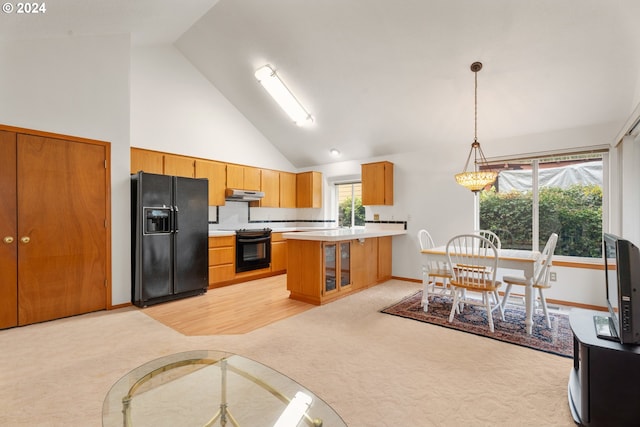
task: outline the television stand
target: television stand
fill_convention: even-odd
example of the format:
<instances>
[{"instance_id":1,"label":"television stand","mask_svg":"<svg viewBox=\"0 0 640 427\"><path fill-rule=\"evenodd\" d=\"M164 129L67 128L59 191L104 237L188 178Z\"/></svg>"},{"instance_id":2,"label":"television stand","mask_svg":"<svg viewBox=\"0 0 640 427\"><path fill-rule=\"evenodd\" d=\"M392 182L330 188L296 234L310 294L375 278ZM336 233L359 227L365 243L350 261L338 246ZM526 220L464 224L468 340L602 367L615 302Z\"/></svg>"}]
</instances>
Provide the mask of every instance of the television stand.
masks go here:
<instances>
[{"instance_id":1,"label":"television stand","mask_svg":"<svg viewBox=\"0 0 640 427\"><path fill-rule=\"evenodd\" d=\"M568 399L573 418L577 424L585 426L637 426L640 420L640 409L637 404L640 393L640 346L626 345L597 337L594 325L594 315L603 313L585 310L573 310L570 315L570 323L574 339L574 362L570 374L568 385Z\"/></svg>"}]
</instances>

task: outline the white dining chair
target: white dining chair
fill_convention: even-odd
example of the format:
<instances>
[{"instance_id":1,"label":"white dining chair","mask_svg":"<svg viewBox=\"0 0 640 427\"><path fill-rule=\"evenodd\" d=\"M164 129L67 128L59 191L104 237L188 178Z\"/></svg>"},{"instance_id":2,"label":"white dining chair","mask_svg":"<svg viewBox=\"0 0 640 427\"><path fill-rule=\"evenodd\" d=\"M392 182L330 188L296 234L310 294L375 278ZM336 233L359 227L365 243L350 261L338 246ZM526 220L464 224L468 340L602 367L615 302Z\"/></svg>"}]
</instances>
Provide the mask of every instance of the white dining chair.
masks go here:
<instances>
[{"instance_id":1,"label":"white dining chair","mask_svg":"<svg viewBox=\"0 0 640 427\"><path fill-rule=\"evenodd\" d=\"M558 238L558 234L552 232L541 254L536 261L534 268L533 283L534 293L537 288L546 321L547 327L551 328L551 323L547 305L543 290L551 287L549 280L553 256ZM513 285L527 286L527 280L521 276L504 276L502 279L507 286L506 287L502 302L502 308L506 306Z\"/></svg>"},{"instance_id":2,"label":"white dining chair","mask_svg":"<svg viewBox=\"0 0 640 427\"><path fill-rule=\"evenodd\" d=\"M498 310L503 321L504 315L498 292L501 282L496 280L496 274L499 258L498 250L489 240L476 234L464 234L453 237L447 244L446 248L447 256L452 273L452 277L449 282L453 292L454 297L449 318L449 322L453 321L456 312L464 311L464 305L477 305L485 307L490 331L494 333L493 311ZM481 300L472 297L476 293L481 293Z\"/></svg>"},{"instance_id":3,"label":"white dining chair","mask_svg":"<svg viewBox=\"0 0 640 427\"><path fill-rule=\"evenodd\" d=\"M479 230L475 230L474 233L486 239L490 242L495 246L497 250L501 250L501 240L497 234L489 230L481 229ZM490 270L486 270L488 275L492 273Z\"/></svg>"},{"instance_id":4,"label":"white dining chair","mask_svg":"<svg viewBox=\"0 0 640 427\"><path fill-rule=\"evenodd\" d=\"M449 288L448 283L451 277L450 270L445 262L437 261L426 261L424 255L422 255L423 260L422 269L423 293L421 302L421 306L428 310L428 297L431 295L441 295L449 293ZM417 234L420 250L429 249L435 247L432 237L426 229L420 229Z\"/></svg>"},{"instance_id":5,"label":"white dining chair","mask_svg":"<svg viewBox=\"0 0 640 427\"><path fill-rule=\"evenodd\" d=\"M474 233L488 240L499 250L501 249L501 240L497 234L489 230L484 230L480 229L482 230L476 230Z\"/></svg>"}]
</instances>

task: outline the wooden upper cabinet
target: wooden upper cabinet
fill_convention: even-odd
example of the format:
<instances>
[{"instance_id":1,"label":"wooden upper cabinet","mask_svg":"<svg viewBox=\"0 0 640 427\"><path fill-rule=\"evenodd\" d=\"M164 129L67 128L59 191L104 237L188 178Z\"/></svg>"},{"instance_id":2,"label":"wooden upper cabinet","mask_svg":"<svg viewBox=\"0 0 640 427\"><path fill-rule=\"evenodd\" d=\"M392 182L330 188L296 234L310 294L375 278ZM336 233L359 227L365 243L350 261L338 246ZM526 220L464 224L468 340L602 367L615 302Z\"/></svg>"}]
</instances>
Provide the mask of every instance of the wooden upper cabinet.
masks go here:
<instances>
[{"instance_id":1,"label":"wooden upper cabinet","mask_svg":"<svg viewBox=\"0 0 640 427\"><path fill-rule=\"evenodd\" d=\"M280 172L279 186L280 200L279 206L282 208L296 208L296 174L288 172Z\"/></svg>"},{"instance_id":2,"label":"wooden upper cabinet","mask_svg":"<svg viewBox=\"0 0 640 427\"><path fill-rule=\"evenodd\" d=\"M226 167L226 182L227 188L239 189L243 189L244 183L244 167L239 165L227 164Z\"/></svg>"},{"instance_id":3,"label":"wooden upper cabinet","mask_svg":"<svg viewBox=\"0 0 640 427\"><path fill-rule=\"evenodd\" d=\"M260 191L264 192L265 196L260 200L259 205L261 207L280 207L280 174L278 171L263 169L261 172L261 182Z\"/></svg>"},{"instance_id":4,"label":"wooden upper cabinet","mask_svg":"<svg viewBox=\"0 0 640 427\"><path fill-rule=\"evenodd\" d=\"M194 178L194 158L190 157L165 153L131 147L130 152L130 167L131 173L136 173L140 171L151 173Z\"/></svg>"},{"instance_id":5,"label":"wooden upper cabinet","mask_svg":"<svg viewBox=\"0 0 640 427\"><path fill-rule=\"evenodd\" d=\"M195 159L195 178L206 178L210 181L208 183L209 199L208 206L220 206L225 204L226 174L226 164L213 161Z\"/></svg>"},{"instance_id":6,"label":"wooden upper cabinet","mask_svg":"<svg viewBox=\"0 0 640 427\"><path fill-rule=\"evenodd\" d=\"M306 207L317 208L322 208L322 174L318 172L304 172L299 174L215 161L131 147L131 173L143 172L187 177L204 178L209 179L209 206L216 206L225 205L225 192L227 188L258 191L264 191L265 197L258 202L251 202L251 206L290 208Z\"/></svg>"},{"instance_id":7,"label":"wooden upper cabinet","mask_svg":"<svg viewBox=\"0 0 640 427\"><path fill-rule=\"evenodd\" d=\"M296 202L298 208L322 208L322 174L319 172L311 171L297 174L296 177L296 195L297 193Z\"/></svg>"},{"instance_id":8,"label":"wooden upper cabinet","mask_svg":"<svg viewBox=\"0 0 640 427\"><path fill-rule=\"evenodd\" d=\"M162 174L164 173L163 164L164 155L163 153L131 147L130 152L130 170L132 174L141 171L149 173Z\"/></svg>"},{"instance_id":9,"label":"wooden upper cabinet","mask_svg":"<svg viewBox=\"0 0 640 427\"><path fill-rule=\"evenodd\" d=\"M227 164L227 188L260 191L261 181L261 169L247 166L231 164Z\"/></svg>"},{"instance_id":10,"label":"wooden upper cabinet","mask_svg":"<svg viewBox=\"0 0 640 427\"><path fill-rule=\"evenodd\" d=\"M244 166L244 187L243 189L247 190L251 190L260 191L261 185L261 169L252 167Z\"/></svg>"},{"instance_id":11,"label":"wooden upper cabinet","mask_svg":"<svg viewBox=\"0 0 640 427\"><path fill-rule=\"evenodd\" d=\"M362 204L366 206L375 205L393 205L393 163L386 161L371 163L361 165L362 187Z\"/></svg>"},{"instance_id":12,"label":"wooden upper cabinet","mask_svg":"<svg viewBox=\"0 0 640 427\"><path fill-rule=\"evenodd\" d=\"M178 176L192 178L195 176L194 166L195 160L194 158L178 155L168 154L164 154L164 175Z\"/></svg>"}]
</instances>

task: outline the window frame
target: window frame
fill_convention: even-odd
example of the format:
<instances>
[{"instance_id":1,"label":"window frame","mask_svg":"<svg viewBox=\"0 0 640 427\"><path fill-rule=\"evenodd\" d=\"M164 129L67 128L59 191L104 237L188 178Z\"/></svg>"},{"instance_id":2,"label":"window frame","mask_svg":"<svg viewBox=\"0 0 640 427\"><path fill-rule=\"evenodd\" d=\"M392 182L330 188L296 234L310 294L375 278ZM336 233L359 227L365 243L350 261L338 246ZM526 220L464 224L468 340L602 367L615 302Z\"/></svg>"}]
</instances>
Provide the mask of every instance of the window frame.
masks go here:
<instances>
[{"instance_id":1,"label":"window frame","mask_svg":"<svg viewBox=\"0 0 640 427\"><path fill-rule=\"evenodd\" d=\"M539 230L540 223L539 212L539 167L540 161L546 159L555 157L594 154L598 154L602 156L602 231L607 233L610 229L610 195L611 191L610 182L610 162L611 156L610 154L611 148L608 144L596 147L575 149L576 150L561 150L535 153L519 156L492 157L487 159L488 164L504 163L528 160L532 161L532 251L540 251ZM602 258L594 257L588 257L565 255L555 255L554 258L570 262L583 263L600 263ZM480 226L480 198L477 194L474 200L474 225L477 230Z\"/></svg>"},{"instance_id":2,"label":"window frame","mask_svg":"<svg viewBox=\"0 0 640 427\"><path fill-rule=\"evenodd\" d=\"M336 224L338 227L342 227L339 222L340 221L339 214L340 204L338 187L345 185L351 185L351 224L352 224L350 228L364 228L366 225L355 225L355 192L354 185L358 184L362 185L362 179L350 179L348 180L341 180L332 182L332 186L334 194L333 201L333 205L331 208L332 212L336 215Z\"/></svg>"}]
</instances>

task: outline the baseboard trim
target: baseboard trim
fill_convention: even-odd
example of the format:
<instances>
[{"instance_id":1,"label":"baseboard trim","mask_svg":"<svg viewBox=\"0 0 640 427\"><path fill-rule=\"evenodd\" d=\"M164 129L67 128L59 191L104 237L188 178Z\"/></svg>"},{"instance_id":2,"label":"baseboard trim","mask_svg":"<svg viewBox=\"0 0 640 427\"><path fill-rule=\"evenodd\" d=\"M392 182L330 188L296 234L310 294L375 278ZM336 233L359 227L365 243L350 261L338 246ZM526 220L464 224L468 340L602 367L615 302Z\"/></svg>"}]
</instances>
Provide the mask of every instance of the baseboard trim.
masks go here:
<instances>
[{"instance_id":1,"label":"baseboard trim","mask_svg":"<svg viewBox=\"0 0 640 427\"><path fill-rule=\"evenodd\" d=\"M553 299L547 299L546 300L548 304L553 304L584 309L607 312L609 310L605 307L569 301ZM410 282L415 283L422 283L422 280L418 279L396 276L392 276L392 279ZM520 296L524 297L524 294L513 294L512 292L511 296ZM504 292L499 292L500 295L504 295Z\"/></svg>"}]
</instances>

